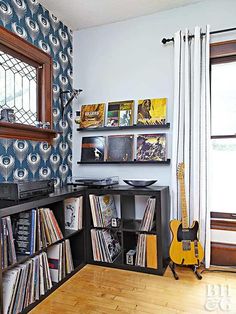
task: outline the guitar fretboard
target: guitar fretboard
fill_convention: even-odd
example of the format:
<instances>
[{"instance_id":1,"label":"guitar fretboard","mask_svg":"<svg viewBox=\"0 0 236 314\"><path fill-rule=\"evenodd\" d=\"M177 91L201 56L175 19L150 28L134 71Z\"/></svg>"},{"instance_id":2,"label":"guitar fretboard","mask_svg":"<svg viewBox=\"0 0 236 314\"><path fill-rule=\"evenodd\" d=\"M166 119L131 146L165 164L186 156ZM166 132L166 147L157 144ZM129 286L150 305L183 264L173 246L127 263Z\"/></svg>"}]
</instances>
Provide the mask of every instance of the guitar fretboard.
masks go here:
<instances>
[{"instance_id":1,"label":"guitar fretboard","mask_svg":"<svg viewBox=\"0 0 236 314\"><path fill-rule=\"evenodd\" d=\"M180 197L181 201L182 215L182 225L184 229L190 228L189 227L188 214L187 209L186 198L185 189L184 178L179 178L180 188Z\"/></svg>"}]
</instances>

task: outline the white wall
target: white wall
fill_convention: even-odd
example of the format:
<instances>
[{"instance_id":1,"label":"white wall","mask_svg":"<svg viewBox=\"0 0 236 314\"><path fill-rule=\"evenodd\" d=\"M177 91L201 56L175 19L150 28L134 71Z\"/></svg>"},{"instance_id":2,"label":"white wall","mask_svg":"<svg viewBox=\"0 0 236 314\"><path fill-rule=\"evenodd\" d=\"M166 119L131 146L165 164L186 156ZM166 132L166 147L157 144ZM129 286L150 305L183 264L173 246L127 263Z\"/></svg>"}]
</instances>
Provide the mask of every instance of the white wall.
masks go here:
<instances>
[{"instance_id":1,"label":"white wall","mask_svg":"<svg viewBox=\"0 0 236 314\"><path fill-rule=\"evenodd\" d=\"M236 0L211 0L192 5L126 21L74 32L74 87L84 89L75 108L82 104L86 104L131 99L136 99L162 97L168 97L168 121L172 123L173 95L173 44L163 46L160 41L164 37L172 37L175 32L186 27L192 30L196 24L203 27L207 24L211 24L211 30L234 27L235 25ZM75 131L74 125L73 142L73 175L82 177L89 176L103 176L118 175L120 179L129 178L157 178L160 185L170 185L170 166L160 165L149 165L145 166L137 165L120 165L116 166L110 165L88 166L75 164L80 158L81 133ZM224 39L235 38L236 32L226 35L212 36L212 40L217 41ZM84 136L101 135L110 135L104 133L83 133ZM169 143L171 140L171 128L169 132ZM168 156L171 156L170 144Z\"/></svg>"}]
</instances>

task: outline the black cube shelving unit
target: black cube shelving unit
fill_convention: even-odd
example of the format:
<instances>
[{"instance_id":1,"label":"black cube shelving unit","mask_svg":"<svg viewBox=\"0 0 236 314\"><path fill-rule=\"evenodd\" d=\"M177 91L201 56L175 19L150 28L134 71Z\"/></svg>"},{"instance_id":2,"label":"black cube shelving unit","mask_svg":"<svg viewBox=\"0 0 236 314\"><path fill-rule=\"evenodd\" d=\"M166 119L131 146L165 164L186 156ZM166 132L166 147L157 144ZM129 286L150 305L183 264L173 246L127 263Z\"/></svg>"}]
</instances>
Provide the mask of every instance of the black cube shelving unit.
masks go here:
<instances>
[{"instance_id":1,"label":"black cube shelving unit","mask_svg":"<svg viewBox=\"0 0 236 314\"><path fill-rule=\"evenodd\" d=\"M86 259L89 264L92 264L141 272L149 273L159 275L163 275L168 264L168 250L170 241L169 222L170 209L169 208L169 187L161 187L155 186L147 188L137 188L125 186L119 186L108 189L88 189L86 192L86 245L87 249L86 252L87 256ZM93 257L90 231L92 228L96 229L93 224L89 199L89 194L100 195L112 194L118 196L120 200L121 223L119 228L108 227L107 229L113 229L111 230L116 231L120 234L121 242L121 255L112 263L94 261ZM141 233L152 234L157 236L157 241L156 243L157 247L158 269L129 265L126 264L126 254L129 249L135 248L137 241L137 236ZM156 216L155 227L150 232L140 231L140 220L136 219L135 210L135 196L155 197L156 199L155 218ZM105 229L107 228L97 228L100 229Z\"/></svg>"},{"instance_id":2,"label":"black cube shelving unit","mask_svg":"<svg viewBox=\"0 0 236 314\"><path fill-rule=\"evenodd\" d=\"M159 275L163 275L168 264L168 251L170 239L169 225L169 188L156 186L145 188L136 188L127 186L115 186L111 188L103 188L99 189L91 188L75 188L71 186L57 190L49 196L17 202L8 202L0 201L0 218L13 215L22 212L27 211L33 208L48 207L52 210L55 216L63 234L64 238L29 256L18 256L17 263L11 265L4 269L0 268L0 314L3 314L3 291L2 278L3 274L18 265L43 252L46 252L49 247L70 238L71 251L75 270L69 274L37 300L22 311L21 313L27 313L31 310L77 272L87 264L91 264ZM93 227L89 198L89 194L102 195L111 194L115 195L120 199L121 225L117 228L107 227L117 233L122 247L121 253L117 257L113 263L97 262L93 260L90 231ZM158 269L127 265L125 262L126 252L137 244L137 238L140 233L152 234L157 236L157 259ZM150 232L139 231L140 221L135 214L135 204L137 196L156 197L156 218L155 225ZM72 197L78 197L83 195L83 229L76 231L65 230L64 223L64 208L63 203L65 199ZM0 262L1 258L2 245L0 248Z\"/></svg>"}]
</instances>

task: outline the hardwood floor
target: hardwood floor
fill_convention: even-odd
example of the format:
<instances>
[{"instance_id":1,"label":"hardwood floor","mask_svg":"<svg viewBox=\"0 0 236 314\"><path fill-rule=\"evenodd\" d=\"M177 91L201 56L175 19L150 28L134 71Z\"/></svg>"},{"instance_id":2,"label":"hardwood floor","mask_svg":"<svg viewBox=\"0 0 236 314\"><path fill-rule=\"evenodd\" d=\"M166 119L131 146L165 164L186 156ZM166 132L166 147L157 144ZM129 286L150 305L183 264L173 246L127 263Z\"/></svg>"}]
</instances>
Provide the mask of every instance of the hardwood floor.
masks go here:
<instances>
[{"instance_id":1,"label":"hardwood floor","mask_svg":"<svg viewBox=\"0 0 236 314\"><path fill-rule=\"evenodd\" d=\"M169 269L168 269L163 277L96 266L86 265L80 272L75 275L34 309L29 313L34 314L72 314L76 313L83 314L108 314L117 313L139 314L192 313L236 313L236 274L213 272L205 272L201 281L197 280L193 274L189 269L177 269L181 280L175 281Z\"/></svg>"}]
</instances>

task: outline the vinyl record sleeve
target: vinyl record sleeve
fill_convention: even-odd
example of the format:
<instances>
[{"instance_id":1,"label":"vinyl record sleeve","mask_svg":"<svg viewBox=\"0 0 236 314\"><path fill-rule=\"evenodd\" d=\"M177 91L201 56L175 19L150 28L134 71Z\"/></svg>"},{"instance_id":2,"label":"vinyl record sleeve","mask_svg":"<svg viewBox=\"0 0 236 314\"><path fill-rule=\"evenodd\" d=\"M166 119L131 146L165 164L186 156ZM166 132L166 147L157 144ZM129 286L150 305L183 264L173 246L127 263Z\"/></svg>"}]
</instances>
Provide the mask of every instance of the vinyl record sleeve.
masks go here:
<instances>
[{"instance_id":1,"label":"vinyl record sleeve","mask_svg":"<svg viewBox=\"0 0 236 314\"><path fill-rule=\"evenodd\" d=\"M158 98L154 99L150 99L140 100L138 102L138 115L137 124L146 125L161 125L166 123L166 115L167 99L165 98Z\"/></svg>"},{"instance_id":2,"label":"vinyl record sleeve","mask_svg":"<svg viewBox=\"0 0 236 314\"><path fill-rule=\"evenodd\" d=\"M134 136L132 135L119 135L117 136L108 136L108 150L107 157L108 161L132 161L134 157L133 154L134 148L133 150L134 142Z\"/></svg>"},{"instance_id":3,"label":"vinyl record sleeve","mask_svg":"<svg viewBox=\"0 0 236 314\"><path fill-rule=\"evenodd\" d=\"M141 134L143 135L138 135L137 140L137 150L136 159L139 161L165 161L166 159L166 134Z\"/></svg>"},{"instance_id":4,"label":"vinyl record sleeve","mask_svg":"<svg viewBox=\"0 0 236 314\"><path fill-rule=\"evenodd\" d=\"M107 119L107 126L112 127L125 126L129 126L133 125L134 105L134 100L124 100L126 101L109 102L108 104Z\"/></svg>"},{"instance_id":5,"label":"vinyl record sleeve","mask_svg":"<svg viewBox=\"0 0 236 314\"><path fill-rule=\"evenodd\" d=\"M82 140L81 159L81 161L104 161L105 141L105 137L101 136L93 137L83 137Z\"/></svg>"},{"instance_id":6,"label":"vinyl record sleeve","mask_svg":"<svg viewBox=\"0 0 236 314\"><path fill-rule=\"evenodd\" d=\"M91 128L102 127L104 126L105 108L105 103L102 103L100 104L82 105L81 108L81 114L80 127L83 128Z\"/></svg>"}]
</instances>

